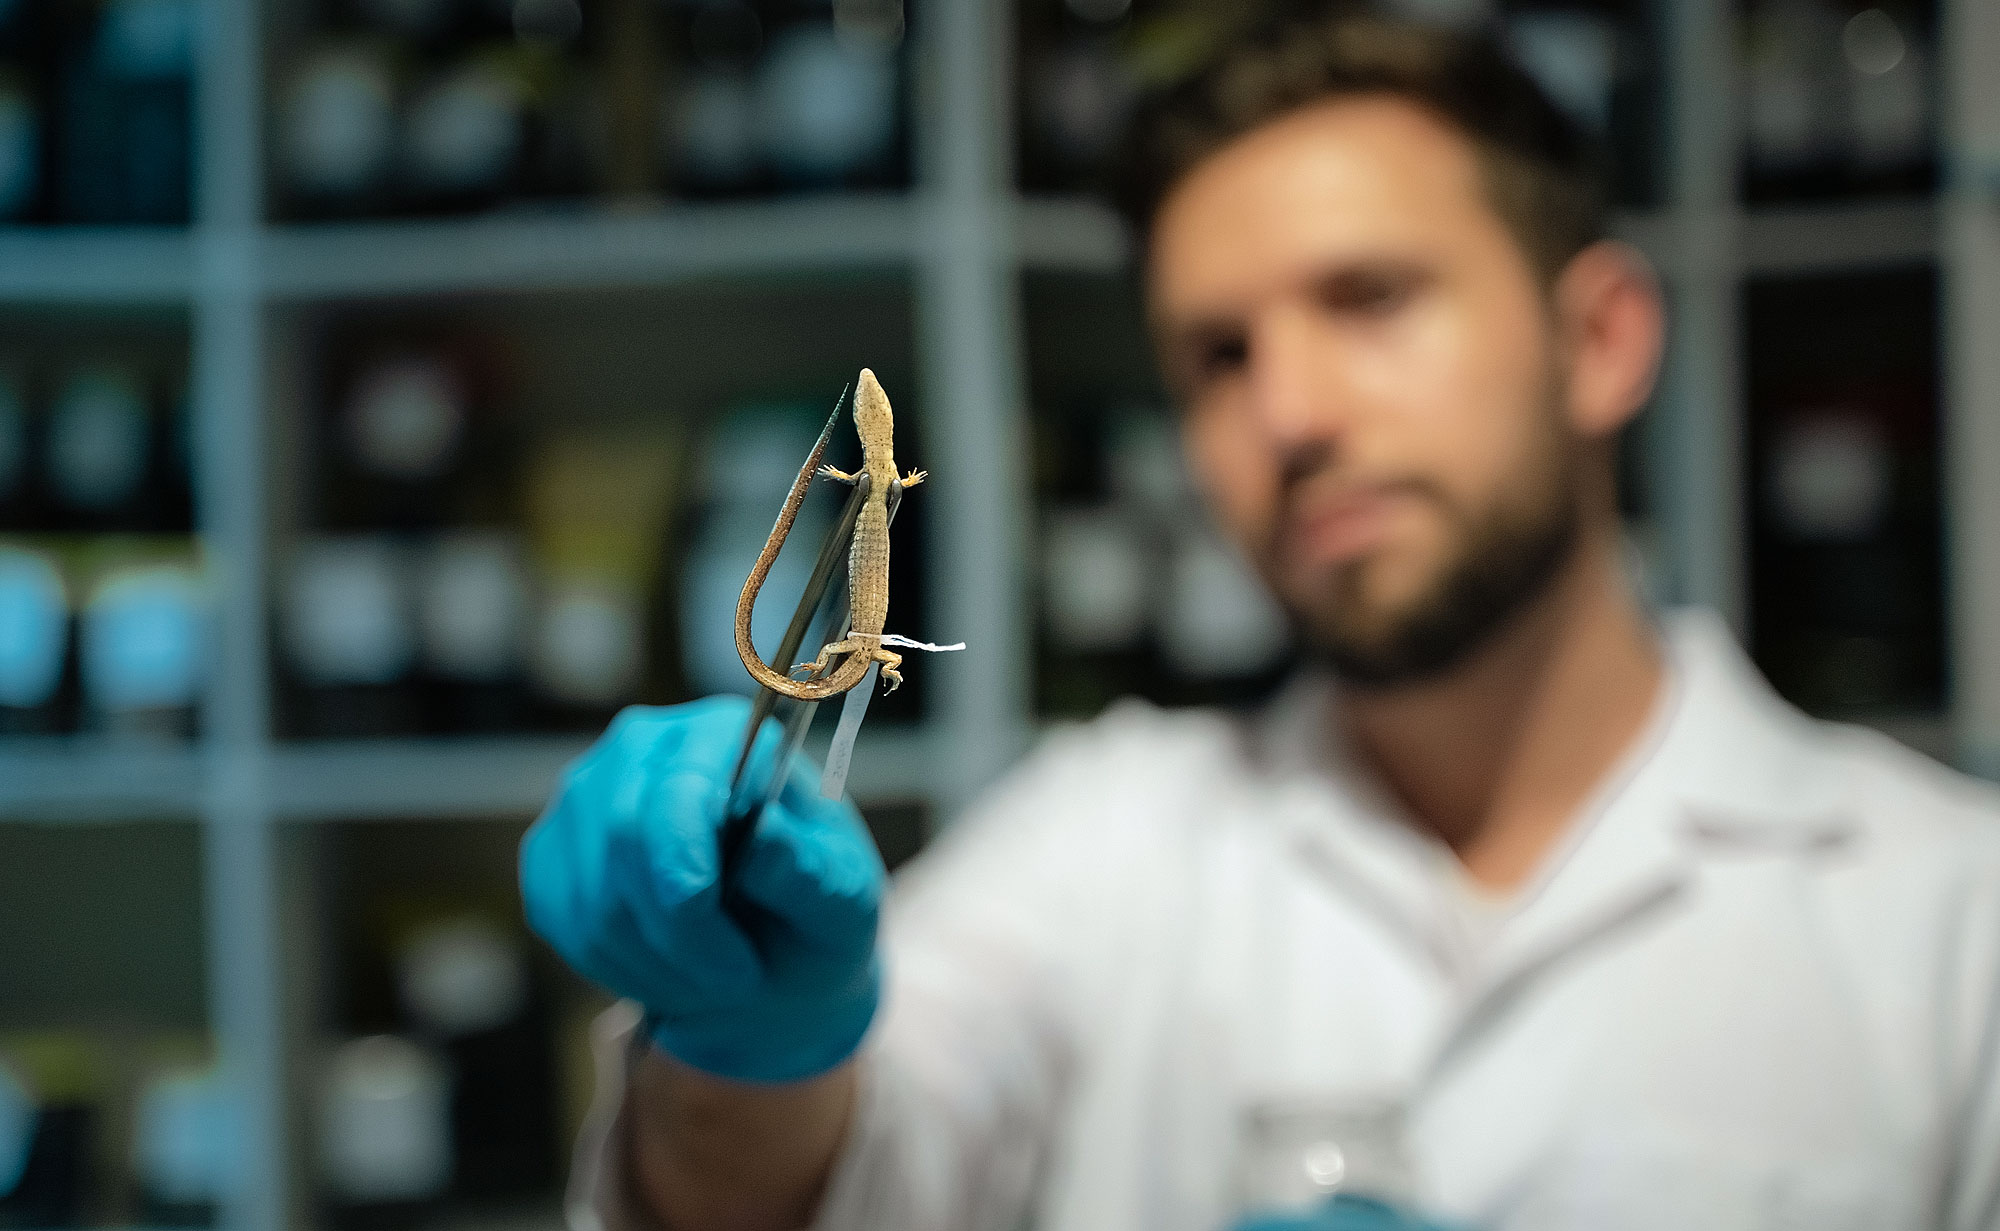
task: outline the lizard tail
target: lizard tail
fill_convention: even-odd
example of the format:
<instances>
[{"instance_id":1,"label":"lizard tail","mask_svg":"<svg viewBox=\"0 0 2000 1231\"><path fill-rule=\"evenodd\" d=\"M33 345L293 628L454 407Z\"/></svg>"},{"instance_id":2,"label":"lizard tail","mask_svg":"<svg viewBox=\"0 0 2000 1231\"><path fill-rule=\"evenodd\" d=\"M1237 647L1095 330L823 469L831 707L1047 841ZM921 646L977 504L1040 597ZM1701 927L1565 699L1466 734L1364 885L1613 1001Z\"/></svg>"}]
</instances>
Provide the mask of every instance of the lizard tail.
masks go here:
<instances>
[{"instance_id":1,"label":"lizard tail","mask_svg":"<svg viewBox=\"0 0 2000 1231\"><path fill-rule=\"evenodd\" d=\"M735 621L736 648L745 668L762 687L798 700L819 701L846 691L858 684L865 675L872 659L866 654L851 654L834 674L822 679L796 680L764 663L751 640L752 618L757 597L793 525L826 448L829 434L824 431L793 483L771 532L748 576L737 605Z\"/></svg>"}]
</instances>

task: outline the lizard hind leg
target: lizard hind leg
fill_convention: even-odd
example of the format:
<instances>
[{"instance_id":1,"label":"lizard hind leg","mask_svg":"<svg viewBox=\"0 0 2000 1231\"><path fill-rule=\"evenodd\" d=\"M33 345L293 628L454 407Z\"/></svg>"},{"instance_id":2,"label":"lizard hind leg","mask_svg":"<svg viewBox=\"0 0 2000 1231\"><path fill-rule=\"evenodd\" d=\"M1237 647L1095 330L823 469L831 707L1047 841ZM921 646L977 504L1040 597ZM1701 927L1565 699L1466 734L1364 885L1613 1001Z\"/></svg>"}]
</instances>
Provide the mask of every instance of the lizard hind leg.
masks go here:
<instances>
[{"instance_id":1,"label":"lizard hind leg","mask_svg":"<svg viewBox=\"0 0 2000 1231\"><path fill-rule=\"evenodd\" d=\"M902 679L899 669L903 659L903 655L881 648L876 637L852 637L823 646L816 659L798 664L790 670L794 674L803 670L808 672L808 678L820 678L828 674L836 656L852 653L866 653L882 665L882 676L892 692L900 686Z\"/></svg>"},{"instance_id":2,"label":"lizard hind leg","mask_svg":"<svg viewBox=\"0 0 2000 1231\"><path fill-rule=\"evenodd\" d=\"M881 664L881 677L887 684L887 691L893 692L900 686L902 679L899 669L903 659L903 655L884 649L877 648L874 652L874 659Z\"/></svg>"}]
</instances>

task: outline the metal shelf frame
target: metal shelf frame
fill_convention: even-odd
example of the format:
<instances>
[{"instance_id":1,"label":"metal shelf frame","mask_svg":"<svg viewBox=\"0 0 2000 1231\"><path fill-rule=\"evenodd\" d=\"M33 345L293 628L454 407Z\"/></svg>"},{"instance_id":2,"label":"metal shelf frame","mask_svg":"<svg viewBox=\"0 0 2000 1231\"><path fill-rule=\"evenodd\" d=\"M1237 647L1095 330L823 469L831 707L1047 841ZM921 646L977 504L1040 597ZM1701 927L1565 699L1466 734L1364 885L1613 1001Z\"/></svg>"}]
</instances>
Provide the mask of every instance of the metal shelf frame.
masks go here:
<instances>
[{"instance_id":1,"label":"metal shelf frame","mask_svg":"<svg viewBox=\"0 0 2000 1231\"><path fill-rule=\"evenodd\" d=\"M0 742L0 818L74 822L193 816L203 823L210 1020L242 1118L242 1171L222 1224L231 1231L262 1231L307 1223L288 1140L279 936L277 829L288 823L532 812L584 740L561 737L286 744L271 738L265 600L269 526L265 391L271 307L314 300L654 286L711 277L896 268L914 280L921 398L938 419L928 434L941 484L923 548L932 561L979 561L979 567L929 569L934 619L981 651L933 660L933 716L921 731L871 731L854 786L862 796L931 799L947 816L995 776L1029 741L1028 486L1020 276L1026 270L1117 275L1132 257L1132 238L1105 208L1079 200L1023 199L1013 191L1010 0L930 0L920 34L912 192L667 208L641 216L579 209L453 220L274 226L262 220L262 24L255 0L202 0L208 10L199 68L196 223L184 230L0 230L0 309L180 305L190 313L199 523L222 600L216 668L198 744L165 747L82 737ZM1673 598L1710 605L1744 627L1740 292L1746 277L1937 260L1944 273L1954 702L1945 729L1963 762L2000 778L2000 355L1986 336L2000 315L2000 79L2000 9L1988 0L1945 0L1947 186L1936 200L1750 212L1736 199L1736 102L1713 78L1735 56L1731 0L1654 0L1669 47L1665 208L1619 220L1619 233L1649 254L1673 286L1676 318L1661 407L1647 429Z\"/></svg>"}]
</instances>

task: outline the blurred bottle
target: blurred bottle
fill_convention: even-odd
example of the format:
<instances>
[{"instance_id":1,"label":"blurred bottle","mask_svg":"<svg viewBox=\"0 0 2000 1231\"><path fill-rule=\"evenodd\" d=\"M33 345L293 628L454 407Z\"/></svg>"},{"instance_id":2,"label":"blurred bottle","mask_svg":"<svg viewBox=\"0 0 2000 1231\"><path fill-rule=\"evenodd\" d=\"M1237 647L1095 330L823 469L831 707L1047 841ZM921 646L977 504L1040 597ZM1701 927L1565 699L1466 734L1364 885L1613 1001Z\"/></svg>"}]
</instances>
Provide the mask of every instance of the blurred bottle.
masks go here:
<instances>
[{"instance_id":1,"label":"blurred bottle","mask_svg":"<svg viewBox=\"0 0 2000 1231\"><path fill-rule=\"evenodd\" d=\"M0 1201L12 1193L25 1172L37 1125L36 1108L27 1091L4 1060L0 1058Z\"/></svg>"},{"instance_id":2,"label":"blurred bottle","mask_svg":"<svg viewBox=\"0 0 2000 1231\"><path fill-rule=\"evenodd\" d=\"M30 418L24 382L17 371L0 369L0 529L15 531L39 529L42 522L31 460Z\"/></svg>"},{"instance_id":3,"label":"blurred bottle","mask_svg":"<svg viewBox=\"0 0 2000 1231\"><path fill-rule=\"evenodd\" d=\"M453 1149L452 1194L474 1202L513 1199L547 1191L557 1184L558 1157L555 1059L549 1009L533 986L520 936L481 914L454 914L433 918L411 930L397 947L394 962L399 1001L416 1034L437 1048L453 1077L450 1118Z\"/></svg>"},{"instance_id":4,"label":"blurred bottle","mask_svg":"<svg viewBox=\"0 0 2000 1231\"><path fill-rule=\"evenodd\" d=\"M11 734L47 734L66 728L70 719L62 690L70 637L71 611L66 583L56 561L43 551L17 546L0 546L0 732Z\"/></svg>"},{"instance_id":5,"label":"blurred bottle","mask_svg":"<svg viewBox=\"0 0 2000 1231\"><path fill-rule=\"evenodd\" d=\"M1284 614L1240 555L1197 511L1193 511L1177 534L1168 575L1168 591L1157 633L1163 660L1184 679L1202 683L1257 677L1281 664L1289 641Z\"/></svg>"},{"instance_id":6,"label":"blurred bottle","mask_svg":"<svg viewBox=\"0 0 2000 1231\"><path fill-rule=\"evenodd\" d=\"M96 1159L108 1082L101 1055L86 1036L70 1031L51 1031L13 1036L0 1041L0 1055L16 1073L33 1106L34 1130L26 1162L11 1192L0 1198L0 1226L65 1228L87 1226L97 1177Z\"/></svg>"},{"instance_id":7,"label":"blurred bottle","mask_svg":"<svg viewBox=\"0 0 2000 1231\"><path fill-rule=\"evenodd\" d=\"M1933 177L1931 122L1935 86L1925 27L1909 4L1889 3L1873 7L1830 0L1757 0L1744 16L1744 66L1746 77L1746 192L1752 201L1813 198L1872 192L1927 191Z\"/></svg>"},{"instance_id":8,"label":"blurred bottle","mask_svg":"<svg viewBox=\"0 0 2000 1231\"><path fill-rule=\"evenodd\" d=\"M405 546L383 535L311 539L297 546L281 575L279 643L290 697L288 728L303 736L352 737L407 733L421 728L422 698L410 684L419 648Z\"/></svg>"},{"instance_id":9,"label":"blurred bottle","mask_svg":"<svg viewBox=\"0 0 2000 1231\"><path fill-rule=\"evenodd\" d=\"M1941 455L1935 346L1936 282L1929 272L1903 272L1754 283L1746 300L1751 382L1750 492L1751 649L1778 691L1811 711L1848 716L1936 712L1944 706L1946 670Z\"/></svg>"},{"instance_id":10,"label":"blurred bottle","mask_svg":"<svg viewBox=\"0 0 2000 1231\"><path fill-rule=\"evenodd\" d=\"M420 83L412 93L402 118L399 156L403 196L410 205L423 210L465 210L487 208L520 191L528 144L530 87L518 58L498 48L470 55Z\"/></svg>"},{"instance_id":11,"label":"blurred bottle","mask_svg":"<svg viewBox=\"0 0 2000 1231\"><path fill-rule=\"evenodd\" d=\"M650 625L678 476L676 449L670 437L626 434L580 435L546 441L536 449L528 484L528 529L541 586L530 651L530 677L548 721L559 726L595 727L620 706L649 693L667 692Z\"/></svg>"},{"instance_id":12,"label":"blurred bottle","mask_svg":"<svg viewBox=\"0 0 2000 1231\"><path fill-rule=\"evenodd\" d=\"M60 221L94 223L186 223L190 214L191 84L198 12L194 0L107 0L92 22L73 33L62 56L54 132L56 214Z\"/></svg>"},{"instance_id":13,"label":"blurred bottle","mask_svg":"<svg viewBox=\"0 0 2000 1231\"><path fill-rule=\"evenodd\" d=\"M436 351L397 351L362 361L343 382L336 374L334 386L346 385L332 423L323 520L331 526L378 529L427 530L453 522L470 483L501 481L476 458L470 422L473 395L465 364Z\"/></svg>"},{"instance_id":14,"label":"blurred bottle","mask_svg":"<svg viewBox=\"0 0 2000 1231\"><path fill-rule=\"evenodd\" d=\"M398 74L389 49L377 42L354 40L323 45L302 55L277 85L273 125L276 164L289 201L288 212L310 216L345 215L380 212L387 207L390 179L395 162Z\"/></svg>"},{"instance_id":15,"label":"blurred bottle","mask_svg":"<svg viewBox=\"0 0 2000 1231\"><path fill-rule=\"evenodd\" d=\"M133 1116L131 1164L145 1226L200 1227L213 1225L228 1188L240 1148L232 1107L213 1062L188 1058L155 1064L144 1073L138 1087Z\"/></svg>"},{"instance_id":16,"label":"blurred bottle","mask_svg":"<svg viewBox=\"0 0 2000 1231\"><path fill-rule=\"evenodd\" d=\"M757 68L753 90L754 122L762 154L782 185L805 187L883 182L888 178L898 136L897 46L901 38L900 26L842 28L834 22L798 22L775 32Z\"/></svg>"},{"instance_id":17,"label":"blurred bottle","mask_svg":"<svg viewBox=\"0 0 2000 1231\"><path fill-rule=\"evenodd\" d=\"M513 730L529 724L525 674L533 599L523 549L513 534L485 531L461 531L445 534L425 546L423 562L417 570L417 612L423 664L433 681L441 711L427 725L448 732Z\"/></svg>"},{"instance_id":18,"label":"blurred bottle","mask_svg":"<svg viewBox=\"0 0 2000 1231\"><path fill-rule=\"evenodd\" d=\"M695 472L700 488L690 494L698 503L681 582L681 669L690 690L698 696L722 692L751 693L756 687L736 654L733 616L743 583L770 533L772 520L804 457L811 451L820 422L811 406L763 403L741 407L725 416L710 432ZM819 543L831 529L839 500L822 489L802 506L786 546L768 576L752 622L753 644L770 663L808 578Z\"/></svg>"},{"instance_id":19,"label":"blurred bottle","mask_svg":"<svg viewBox=\"0 0 2000 1231\"><path fill-rule=\"evenodd\" d=\"M135 532L187 531L192 527L183 436L178 426L185 417L184 402L165 414L154 408L145 378L134 368L107 362L75 369L56 386L47 411L42 440L42 476L54 529Z\"/></svg>"},{"instance_id":20,"label":"blurred bottle","mask_svg":"<svg viewBox=\"0 0 2000 1231\"><path fill-rule=\"evenodd\" d=\"M696 194L737 192L755 185L760 169L754 84L746 68L694 67L675 85L662 113L662 154L673 171L676 186Z\"/></svg>"},{"instance_id":21,"label":"blurred bottle","mask_svg":"<svg viewBox=\"0 0 2000 1231\"><path fill-rule=\"evenodd\" d=\"M452 1078L447 1061L433 1050L408 1039L377 1034L347 1041L333 1048L320 1075L316 1105L316 1153L319 1175L331 1222L341 1228L391 1228L415 1225L447 1190L452 1180Z\"/></svg>"},{"instance_id":22,"label":"blurred bottle","mask_svg":"<svg viewBox=\"0 0 2000 1231\"><path fill-rule=\"evenodd\" d=\"M1064 716L1089 715L1121 695L1141 695L1165 704L1227 703L1255 698L1273 685L1286 662L1290 637L1282 614L1252 571L1211 525L1185 472L1166 410L1139 403L1040 418L1041 498L1044 505L1037 692L1042 712Z\"/></svg>"},{"instance_id":23,"label":"blurred bottle","mask_svg":"<svg viewBox=\"0 0 2000 1231\"><path fill-rule=\"evenodd\" d=\"M79 660L82 695L90 726L106 731L183 737L192 735L209 663L212 604L190 546L138 549L132 562L106 562L91 588L79 622Z\"/></svg>"},{"instance_id":24,"label":"blurred bottle","mask_svg":"<svg viewBox=\"0 0 2000 1231\"><path fill-rule=\"evenodd\" d=\"M737 0L676 0L673 8L674 44L685 52L685 62L669 76L660 107L660 143L674 188L696 194L892 185L903 181L901 108L904 19L902 0L823 0L795 5L752 4Z\"/></svg>"},{"instance_id":25,"label":"blurred bottle","mask_svg":"<svg viewBox=\"0 0 2000 1231\"><path fill-rule=\"evenodd\" d=\"M0 222L36 221L42 209L43 175L42 109L33 84L24 71L11 65L0 64Z\"/></svg>"}]
</instances>

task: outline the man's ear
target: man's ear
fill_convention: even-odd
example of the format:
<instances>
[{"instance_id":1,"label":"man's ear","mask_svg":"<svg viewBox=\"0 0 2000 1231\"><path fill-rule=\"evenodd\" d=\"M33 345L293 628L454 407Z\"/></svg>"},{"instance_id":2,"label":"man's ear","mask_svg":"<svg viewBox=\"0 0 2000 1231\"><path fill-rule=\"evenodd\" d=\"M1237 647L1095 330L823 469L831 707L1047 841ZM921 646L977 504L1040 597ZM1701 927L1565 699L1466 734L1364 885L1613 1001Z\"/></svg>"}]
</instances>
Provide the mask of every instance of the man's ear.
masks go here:
<instances>
[{"instance_id":1,"label":"man's ear","mask_svg":"<svg viewBox=\"0 0 2000 1231\"><path fill-rule=\"evenodd\" d=\"M1575 430L1587 438L1609 438L1639 411L1653 391L1663 349L1664 313L1658 281L1645 258L1627 244L1603 240L1576 254L1557 278L1553 298L1563 360L1568 370L1566 411Z\"/></svg>"}]
</instances>

